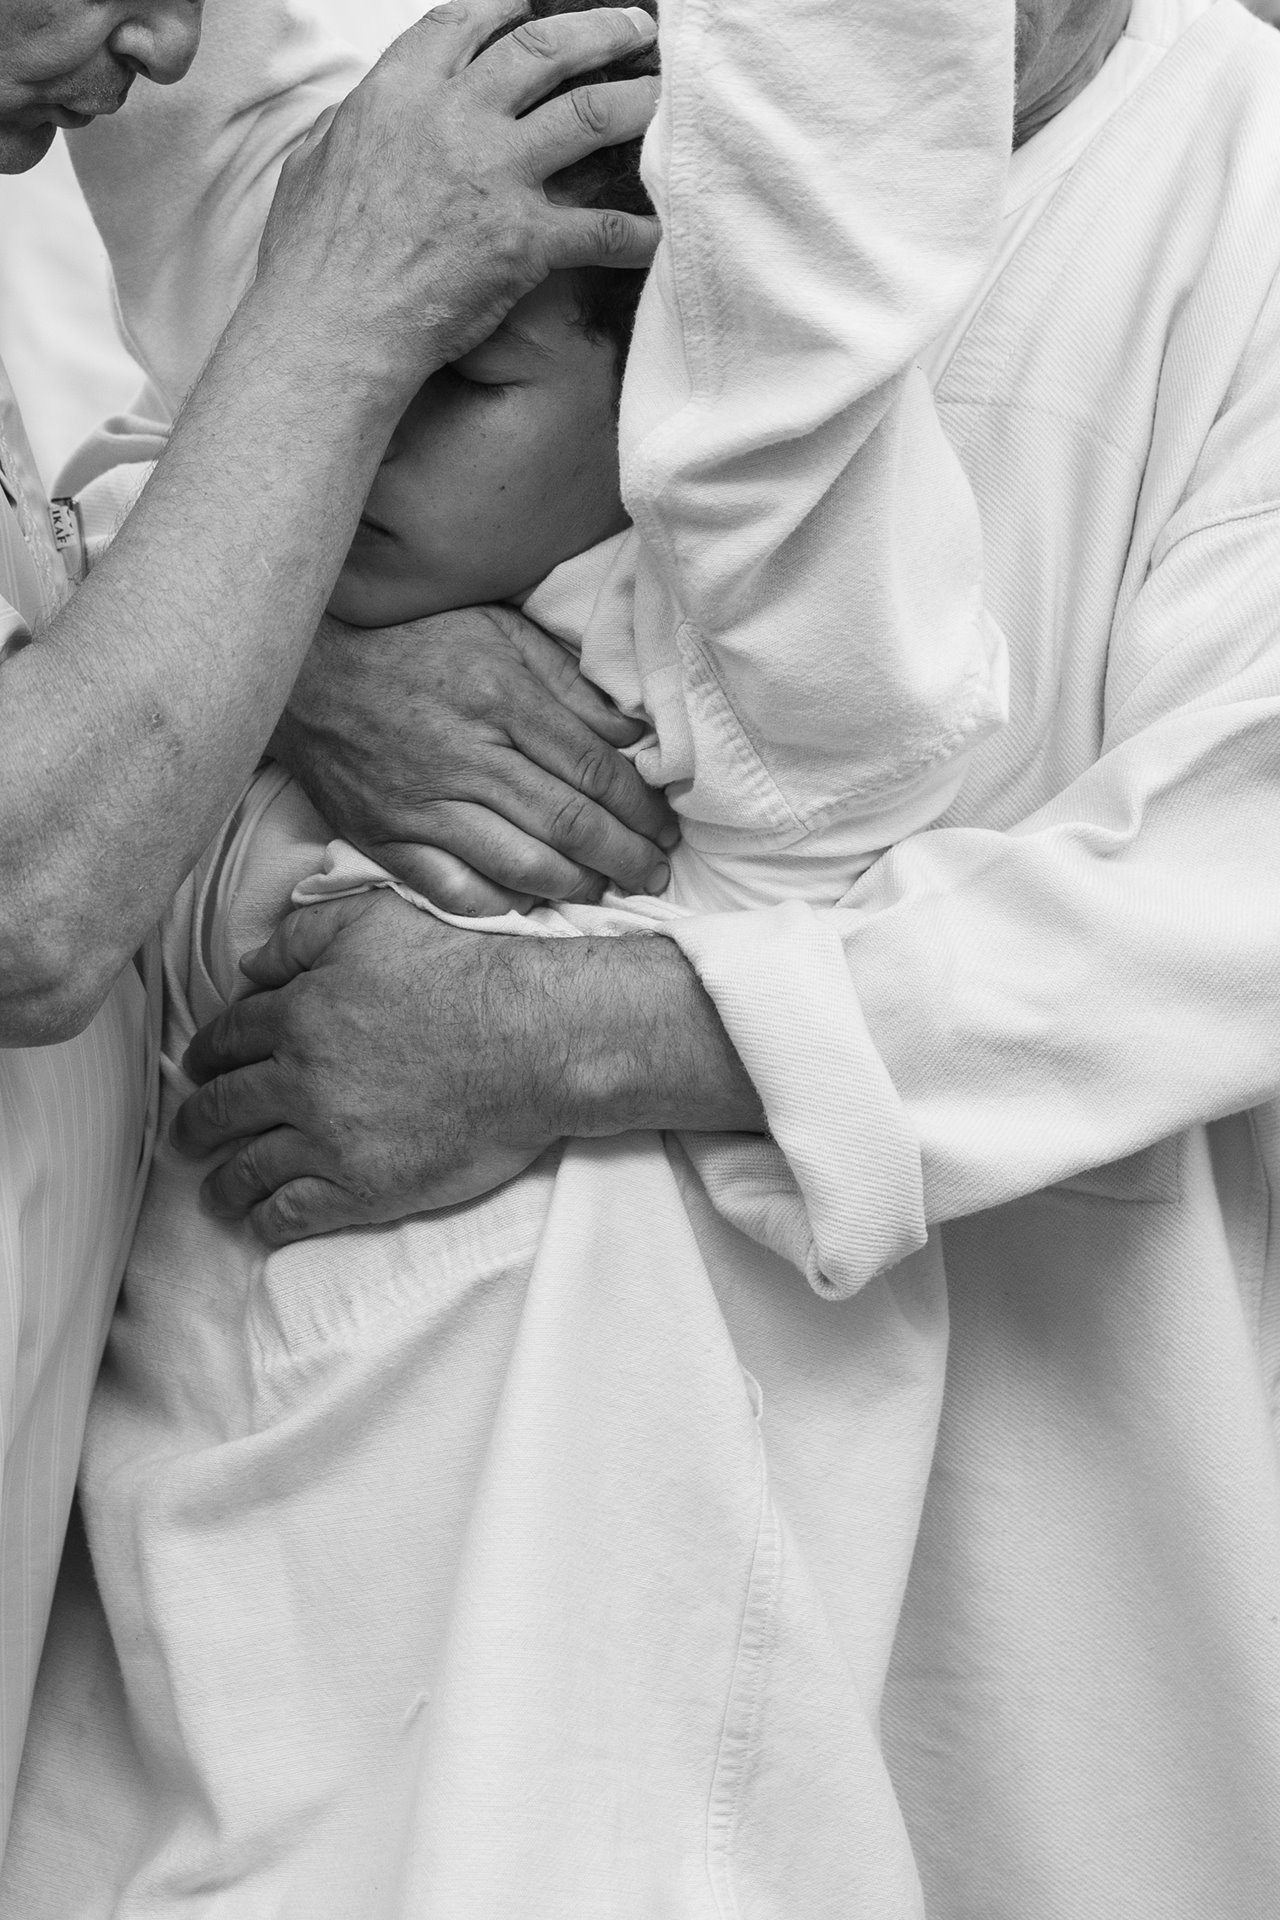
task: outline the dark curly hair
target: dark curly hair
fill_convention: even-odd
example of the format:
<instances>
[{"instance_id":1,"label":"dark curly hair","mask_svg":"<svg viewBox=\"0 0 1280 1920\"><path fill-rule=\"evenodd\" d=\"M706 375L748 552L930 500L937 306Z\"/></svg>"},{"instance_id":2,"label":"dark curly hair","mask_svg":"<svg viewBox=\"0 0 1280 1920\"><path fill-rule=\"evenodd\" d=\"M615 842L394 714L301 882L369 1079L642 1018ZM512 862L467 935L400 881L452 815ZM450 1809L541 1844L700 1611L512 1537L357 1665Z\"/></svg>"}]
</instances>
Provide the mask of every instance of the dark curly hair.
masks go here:
<instances>
[{"instance_id":1,"label":"dark curly hair","mask_svg":"<svg viewBox=\"0 0 1280 1920\"><path fill-rule=\"evenodd\" d=\"M600 148L553 177L555 188L569 202L585 208L617 210L645 216L655 211L640 177L641 139L633 139L616 146ZM576 271L581 325L590 337L613 344L621 367L627 355L646 271L586 266ZM659 74L659 52L656 41L595 70L580 73L551 91L549 99L587 85ZM527 20L591 10L602 0L529 0L529 13L496 30L484 44L490 46ZM656 19L658 0L632 0Z\"/></svg>"}]
</instances>

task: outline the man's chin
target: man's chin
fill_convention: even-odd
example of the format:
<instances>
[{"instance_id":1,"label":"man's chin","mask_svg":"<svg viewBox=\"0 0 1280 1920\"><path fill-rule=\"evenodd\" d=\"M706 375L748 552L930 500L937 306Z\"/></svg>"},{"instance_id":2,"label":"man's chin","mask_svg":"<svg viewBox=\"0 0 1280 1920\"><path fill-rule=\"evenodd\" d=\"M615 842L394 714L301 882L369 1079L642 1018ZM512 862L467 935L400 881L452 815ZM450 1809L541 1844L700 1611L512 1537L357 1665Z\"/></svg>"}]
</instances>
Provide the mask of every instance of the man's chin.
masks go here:
<instances>
[{"instance_id":1,"label":"man's chin","mask_svg":"<svg viewBox=\"0 0 1280 1920\"><path fill-rule=\"evenodd\" d=\"M444 610L436 601L440 598L420 583L382 577L375 568L356 565L349 560L339 577L326 608L328 614L349 626L365 629L377 629L411 623ZM457 605L457 601L445 600L445 608Z\"/></svg>"},{"instance_id":2,"label":"man's chin","mask_svg":"<svg viewBox=\"0 0 1280 1920\"><path fill-rule=\"evenodd\" d=\"M58 130L52 123L43 123L35 127L18 129L7 127L0 120L0 174L19 174L31 169L49 152Z\"/></svg>"}]
</instances>

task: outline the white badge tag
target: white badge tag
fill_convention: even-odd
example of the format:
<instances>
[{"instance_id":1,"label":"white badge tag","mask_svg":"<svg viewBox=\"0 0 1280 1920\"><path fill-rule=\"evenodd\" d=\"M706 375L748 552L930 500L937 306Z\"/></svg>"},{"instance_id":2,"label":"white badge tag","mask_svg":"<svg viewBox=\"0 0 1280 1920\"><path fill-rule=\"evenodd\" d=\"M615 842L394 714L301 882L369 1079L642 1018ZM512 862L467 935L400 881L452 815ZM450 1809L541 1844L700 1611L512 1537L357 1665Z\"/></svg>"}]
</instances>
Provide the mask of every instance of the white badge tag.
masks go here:
<instances>
[{"instance_id":1,"label":"white badge tag","mask_svg":"<svg viewBox=\"0 0 1280 1920\"><path fill-rule=\"evenodd\" d=\"M82 582L85 572L85 555L82 524L78 503L71 496L51 500L50 509L54 541L72 583Z\"/></svg>"}]
</instances>

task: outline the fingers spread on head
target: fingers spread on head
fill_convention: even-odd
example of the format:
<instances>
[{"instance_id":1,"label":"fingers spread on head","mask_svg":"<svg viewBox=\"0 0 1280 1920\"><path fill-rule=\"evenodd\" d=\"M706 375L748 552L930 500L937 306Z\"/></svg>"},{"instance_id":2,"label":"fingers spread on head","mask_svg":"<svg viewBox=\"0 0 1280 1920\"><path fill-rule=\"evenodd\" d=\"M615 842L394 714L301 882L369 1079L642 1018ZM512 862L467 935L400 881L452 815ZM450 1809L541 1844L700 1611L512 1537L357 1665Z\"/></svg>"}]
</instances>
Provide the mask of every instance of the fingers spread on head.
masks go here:
<instances>
[{"instance_id":1,"label":"fingers spread on head","mask_svg":"<svg viewBox=\"0 0 1280 1920\"><path fill-rule=\"evenodd\" d=\"M506 111L521 115L575 75L604 67L654 41L657 25L639 8L600 8L524 21L485 50L475 61L470 80L482 96Z\"/></svg>"},{"instance_id":2,"label":"fingers spread on head","mask_svg":"<svg viewBox=\"0 0 1280 1920\"><path fill-rule=\"evenodd\" d=\"M445 0L444 4L432 7L399 36L384 56L384 60L426 61L435 72L447 77L458 73L470 66L487 40L508 24L522 20L528 13L527 0Z\"/></svg>"},{"instance_id":3,"label":"fingers spread on head","mask_svg":"<svg viewBox=\"0 0 1280 1920\"><path fill-rule=\"evenodd\" d=\"M544 180L602 147L619 145L644 136L659 101L660 85L655 77L599 82L558 96L522 119L519 125L533 171ZM612 263L644 267L652 254L652 245L646 255ZM638 220L643 228L655 224L649 220Z\"/></svg>"},{"instance_id":4,"label":"fingers spread on head","mask_svg":"<svg viewBox=\"0 0 1280 1920\"><path fill-rule=\"evenodd\" d=\"M656 217L634 215L615 210L576 209L548 206L543 242L548 271L594 266L634 270L648 269L662 236Z\"/></svg>"}]
</instances>

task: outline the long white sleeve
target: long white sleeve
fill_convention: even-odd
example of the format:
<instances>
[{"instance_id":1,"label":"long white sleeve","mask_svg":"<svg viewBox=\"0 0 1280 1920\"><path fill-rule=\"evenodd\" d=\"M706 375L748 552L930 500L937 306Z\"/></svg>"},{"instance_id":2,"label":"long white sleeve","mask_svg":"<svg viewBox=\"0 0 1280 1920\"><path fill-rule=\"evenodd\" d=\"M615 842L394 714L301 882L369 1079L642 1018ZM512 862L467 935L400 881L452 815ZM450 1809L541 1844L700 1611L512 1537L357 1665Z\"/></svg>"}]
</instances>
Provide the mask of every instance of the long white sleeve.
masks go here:
<instances>
[{"instance_id":1,"label":"long white sleeve","mask_svg":"<svg viewBox=\"0 0 1280 1920\"><path fill-rule=\"evenodd\" d=\"M1010 147L1013 11L1001 0L890 0L788 7L666 0L661 10L662 101L645 149L644 171L665 235L642 300L622 400L621 447L624 493L643 544L636 612L639 691L661 745L645 775L674 790L689 849L728 876L743 859L801 842L838 821L890 819L875 848L893 838L921 785L940 797L911 822L922 826L946 804L936 776L1004 717L1004 642L983 608L981 532L970 488L946 440L915 358L970 297L992 245Z\"/></svg>"},{"instance_id":2,"label":"long white sleeve","mask_svg":"<svg viewBox=\"0 0 1280 1920\"><path fill-rule=\"evenodd\" d=\"M1081 164L987 302L940 395L980 484L996 601L1016 647L1015 722L974 771L956 823L894 847L837 911L787 910L686 920L667 929L696 963L755 1082L797 1178L820 1159L828 1198L826 1232L848 1252L847 1288L882 1267L887 1220L951 1221L1123 1160L1092 1187L1123 1202L1175 1199L1177 1154L1161 1150L1169 1136L1272 1098L1280 1079L1280 330L1274 216L1280 161L1273 102L1280 52L1235 8L1213 8ZM883 1143L873 1182L861 1176L867 1135Z\"/></svg>"}]
</instances>

